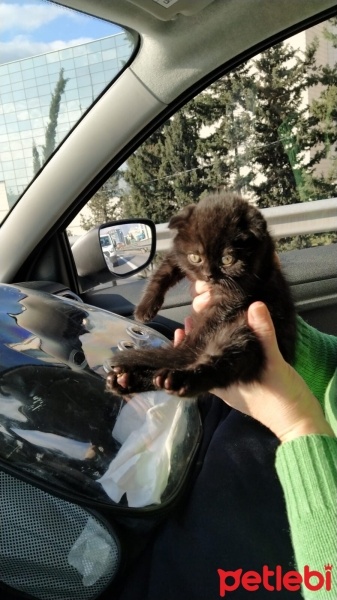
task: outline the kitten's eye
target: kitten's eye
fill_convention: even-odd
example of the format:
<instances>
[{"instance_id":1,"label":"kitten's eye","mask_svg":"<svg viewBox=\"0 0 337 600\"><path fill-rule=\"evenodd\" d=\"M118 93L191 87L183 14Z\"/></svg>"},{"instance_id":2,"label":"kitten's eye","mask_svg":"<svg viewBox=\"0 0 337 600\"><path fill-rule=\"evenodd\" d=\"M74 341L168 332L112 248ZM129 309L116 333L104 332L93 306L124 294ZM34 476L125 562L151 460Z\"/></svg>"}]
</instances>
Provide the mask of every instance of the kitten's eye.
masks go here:
<instances>
[{"instance_id":1,"label":"kitten's eye","mask_svg":"<svg viewBox=\"0 0 337 600\"><path fill-rule=\"evenodd\" d=\"M227 266L231 265L233 263L234 259L232 255L230 254L224 254L221 259L222 265Z\"/></svg>"},{"instance_id":2,"label":"kitten's eye","mask_svg":"<svg viewBox=\"0 0 337 600\"><path fill-rule=\"evenodd\" d=\"M196 254L188 254L187 256L189 261L193 264L197 264L202 262L202 259L200 255Z\"/></svg>"}]
</instances>

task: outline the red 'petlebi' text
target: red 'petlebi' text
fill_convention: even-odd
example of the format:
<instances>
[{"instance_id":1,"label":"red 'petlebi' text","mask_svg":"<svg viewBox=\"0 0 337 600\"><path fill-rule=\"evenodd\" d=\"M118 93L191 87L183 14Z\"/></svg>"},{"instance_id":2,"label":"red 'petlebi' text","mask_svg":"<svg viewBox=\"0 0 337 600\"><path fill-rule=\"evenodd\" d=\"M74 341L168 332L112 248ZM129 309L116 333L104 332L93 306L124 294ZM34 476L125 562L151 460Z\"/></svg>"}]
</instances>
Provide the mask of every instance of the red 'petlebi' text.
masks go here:
<instances>
[{"instance_id":1,"label":"red 'petlebi' text","mask_svg":"<svg viewBox=\"0 0 337 600\"><path fill-rule=\"evenodd\" d=\"M284 590L293 591L299 591L302 585L312 591L317 591L323 589L327 591L331 591L332 581L331 582L332 569L332 565L328 564L324 566L324 573L317 570L312 570L308 565L304 566L303 574L294 570L284 572L280 565L276 566L275 569L271 569L266 565L263 566L261 573L251 570L243 572L243 569L232 570L232 571L220 569L217 570L219 577L219 591L220 597L224 597L231 592L237 590L240 586L249 591L256 591L262 587L268 591L280 591Z\"/></svg>"}]
</instances>

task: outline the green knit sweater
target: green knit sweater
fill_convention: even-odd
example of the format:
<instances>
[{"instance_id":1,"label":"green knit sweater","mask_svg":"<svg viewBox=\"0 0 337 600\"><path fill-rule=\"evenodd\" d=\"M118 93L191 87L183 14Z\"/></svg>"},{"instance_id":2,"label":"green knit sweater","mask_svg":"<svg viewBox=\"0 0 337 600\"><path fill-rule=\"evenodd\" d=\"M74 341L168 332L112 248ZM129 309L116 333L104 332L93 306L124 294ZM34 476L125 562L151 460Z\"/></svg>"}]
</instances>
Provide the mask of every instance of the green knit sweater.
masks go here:
<instances>
[{"instance_id":1,"label":"green knit sweater","mask_svg":"<svg viewBox=\"0 0 337 600\"><path fill-rule=\"evenodd\" d=\"M284 492L297 569L303 575L305 565L323 574L325 579L323 588L311 591L306 585L302 584L302 594L305 599L316 600L337 600L337 439L329 436L311 434L280 444L276 456L276 470ZM337 435L337 338L319 332L298 318L298 339L296 356L294 366L322 405L325 415L333 430ZM332 581L331 591L326 591L326 583L331 576ZM311 576L310 584L318 583L318 579ZM334 566L328 573L324 567L329 564Z\"/></svg>"}]
</instances>

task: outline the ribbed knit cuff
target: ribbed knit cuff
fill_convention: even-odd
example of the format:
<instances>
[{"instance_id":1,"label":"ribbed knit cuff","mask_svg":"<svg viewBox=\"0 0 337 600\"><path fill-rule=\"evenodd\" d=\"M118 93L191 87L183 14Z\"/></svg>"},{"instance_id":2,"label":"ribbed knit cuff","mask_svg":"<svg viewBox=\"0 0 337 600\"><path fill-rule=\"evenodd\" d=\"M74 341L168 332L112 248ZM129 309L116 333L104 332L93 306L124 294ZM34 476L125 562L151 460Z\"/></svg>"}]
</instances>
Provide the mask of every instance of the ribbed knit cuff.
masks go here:
<instances>
[{"instance_id":1,"label":"ribbed knit cuff","mask_svg":"<svg viewBox=\"0 0 337 600\"><path fill-rule=\"evenodd\" d=\"M297 321L297 339L295 360L293 365L296 370L306 382L312 392L323 406L324 397L327 386L333 375L337 365L337 338L330 335L321 333L309 325L302 319L298 316Z\"/></svg>"},{"instance_id":2,"label":"ribbed knit cuff","mask_svg":"<svg viewBox=\"0 0 337 600\"><path fill-rule=\"evenodd\" d=\"M288 515L290 522L304 519L318 511L331 509L336 511L337 487L337 439L326 435L311 434L303 436L282 444L278 447L276 455L276 470L284 492Z\"/></svg>"}]
</instances>

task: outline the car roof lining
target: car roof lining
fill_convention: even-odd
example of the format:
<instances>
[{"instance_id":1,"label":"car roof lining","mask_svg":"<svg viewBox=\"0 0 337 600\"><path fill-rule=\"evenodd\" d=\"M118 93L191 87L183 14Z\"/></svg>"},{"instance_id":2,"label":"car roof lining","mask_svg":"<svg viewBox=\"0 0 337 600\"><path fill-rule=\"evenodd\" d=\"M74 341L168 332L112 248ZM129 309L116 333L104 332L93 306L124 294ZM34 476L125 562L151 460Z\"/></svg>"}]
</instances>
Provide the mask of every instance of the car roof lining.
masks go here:
<instances>
[{"instance_id":1,"label":"car roof lining","mask_svg":"<svg viewBox=\"0 0 337 600\"><path fill-rule=\"evenodd\" d=\"M97 0L93 5L91 0L62 0L57 3L88 13L104 19L110 20L138 32L141 37L141 50L129 67L147 89L162 102L169 104L188 87L221 65L251 48L325 10L335 7L335 0L314 0L298 1L280 0L266 4L265 0L254 0L253 9L251 0L216 0L195 14L187 16L180 14L173 20L165 22L146 12L128 1L112 0ZM200 54L200 47L205 47L205 52ZM238 23L242 35L238 35ZM208 36L211 29L213 36Z\"/></svg>"}]
</instances>

